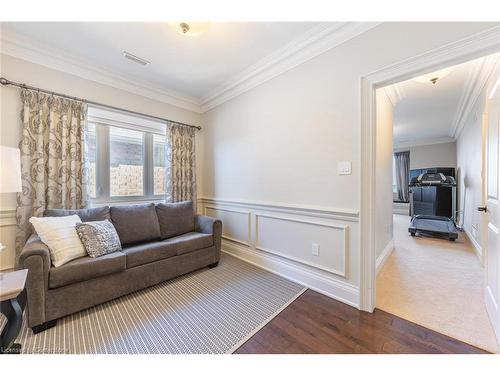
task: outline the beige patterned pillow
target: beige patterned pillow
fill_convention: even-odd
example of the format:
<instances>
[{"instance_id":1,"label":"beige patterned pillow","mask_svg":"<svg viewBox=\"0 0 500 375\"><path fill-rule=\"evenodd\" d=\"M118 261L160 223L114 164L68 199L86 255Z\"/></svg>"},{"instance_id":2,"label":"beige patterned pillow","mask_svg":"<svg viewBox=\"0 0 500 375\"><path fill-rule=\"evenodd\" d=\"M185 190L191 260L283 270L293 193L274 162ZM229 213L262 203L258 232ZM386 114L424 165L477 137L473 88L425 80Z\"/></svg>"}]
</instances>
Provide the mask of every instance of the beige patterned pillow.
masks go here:
<instances>
[{"instance_id":1,"label":"beige patterned pillow","mask_svg":"<svg viewBox=\"0 0 500 375\"><path fill-rule=\"evenodd\" d=\"M76 223L81 223L81 219L76 215L57 217L33 217L28 220L34 227L41 240L48 246L53 266L58 267L74 259L86 256L86 252L77 234L75 227Z\"/></svg>"},{"instance_id":2,"label":"beige patterned pillow","mask_svg":"<svg viewBox=\"0 0 500 375\"><path fill-rule=\"evenodd\" d=\"M108 220L104 220L102 221L97 221L81 223L76 224L76 230L89 256L95 258L110 253L121 250L121 245L119 237L113 224Z\"/></svg>"}]
</instances>

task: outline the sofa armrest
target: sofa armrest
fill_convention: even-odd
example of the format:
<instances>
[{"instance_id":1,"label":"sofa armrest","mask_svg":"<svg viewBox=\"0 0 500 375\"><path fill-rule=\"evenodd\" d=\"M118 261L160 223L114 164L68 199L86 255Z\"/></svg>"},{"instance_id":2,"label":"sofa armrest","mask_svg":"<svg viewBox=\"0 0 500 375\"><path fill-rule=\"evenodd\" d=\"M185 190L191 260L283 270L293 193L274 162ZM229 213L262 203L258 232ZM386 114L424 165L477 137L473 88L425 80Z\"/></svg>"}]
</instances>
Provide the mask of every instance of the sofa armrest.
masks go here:
<instances>
[{"instance_id":1,"label":"sofa armrest","mask_svg":"<svg viewBox=\"0 0 500 375\"><path fill-rule=\"evenodd\" d=\"M45 322L45 303L46 293L48 289L48 284L49 272L51 265L50 255L48 247L44 244L36 234L32 234L21 251L19 258L19 267L23 269L28 269L28 273L26 283L28 318L28 326L31 327L41 324Z\"/></svg>"},{"instance_id":2,"label":"sofa armrest","mask_svg":"<svg viewBox=\"0 0 500 375\"><path fill-rule=\"evenodd\" d=\"M219 252L221 248L222 228L222 224L221 220L213 218L208 216L200 215L195 215L195 225L196 231L201 233L212 234L214 238L214 245Z\"/></svg>"}]
</instances>

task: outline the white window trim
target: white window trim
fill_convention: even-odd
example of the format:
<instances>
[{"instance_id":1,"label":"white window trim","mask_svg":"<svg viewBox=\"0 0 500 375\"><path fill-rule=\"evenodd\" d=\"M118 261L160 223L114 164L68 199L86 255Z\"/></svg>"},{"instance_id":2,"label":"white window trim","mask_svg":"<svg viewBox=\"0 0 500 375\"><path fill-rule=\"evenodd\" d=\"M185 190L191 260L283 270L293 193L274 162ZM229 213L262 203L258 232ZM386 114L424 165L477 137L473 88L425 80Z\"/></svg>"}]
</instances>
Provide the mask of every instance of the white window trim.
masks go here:
<instances>
[{"instance_id":1,"label":"white window trim","mask_svg":"<svg viewBox=\"0 0 500 375\"><path fill-rule=\"evenodd\" d=\"M166 200L164 195L154 195L154 179L153 175L154 171L154 151L153 142L154 134L166 136L166 125L160 122L148 120L138 116L127 115L117 112L104 110L96 107L89 107L89 114L87 118L87 124L95 124L96 138L96 197L91 199L91 206L101 206L109 204L125 204L159 202ZM123 128L143 132L143 195L139 196L110 196L110 136L109 132L110 126Z\"/></svg>"}]
</instances>

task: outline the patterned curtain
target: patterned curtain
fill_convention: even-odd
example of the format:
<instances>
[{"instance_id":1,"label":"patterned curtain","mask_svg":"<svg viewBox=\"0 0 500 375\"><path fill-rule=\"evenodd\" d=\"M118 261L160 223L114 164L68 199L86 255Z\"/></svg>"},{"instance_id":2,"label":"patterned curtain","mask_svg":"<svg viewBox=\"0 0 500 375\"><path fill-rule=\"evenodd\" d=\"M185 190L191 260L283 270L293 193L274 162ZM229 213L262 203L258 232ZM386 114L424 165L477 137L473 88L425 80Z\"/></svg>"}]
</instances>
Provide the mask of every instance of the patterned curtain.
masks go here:
<instances>
[{"instance_id":1,"label":"patterned curtain","mask_svg":"<svg viewBox=\"0 0 500 375\"><path fill-rule=\"evenodd\" d=\"M187 200L192 200L196 211L196 184L195 161L195 129L190 127L180 125L170 122L167 123L166 144L166 198L167 202L175 202Z\"/></svg>"},{"instance_id":2,"label":"patterned curtain","mask_svg":"<svg viewBox=\"0 0 500 375\"><path fill-rule=\"evenodd\" d=\"M87 105L82 102L71 100L26 89L21 89L22 108L21 119L23 127L20 145L21 157L22 192L17 194L16 221L17 219L16 250L18 254L33 231L28 219L33 216L42 216L45 209L52 208L81 209L86 207L89 201L88 186L88 169L85 145L85 120L87 112Z\"/></svg>"},{"instance_id":3,"label":"patterned curtain","mask_svg":"<svg viewBox=\"0 0 500 375\"><path fill-rule=\"evenodd\" d=\"M408 151L394 153L395 161L396 173L396 177L398 197L399 201L405 202L409 202L409 186L410 158L410 152Z\"/></svg>"}]
</instances>

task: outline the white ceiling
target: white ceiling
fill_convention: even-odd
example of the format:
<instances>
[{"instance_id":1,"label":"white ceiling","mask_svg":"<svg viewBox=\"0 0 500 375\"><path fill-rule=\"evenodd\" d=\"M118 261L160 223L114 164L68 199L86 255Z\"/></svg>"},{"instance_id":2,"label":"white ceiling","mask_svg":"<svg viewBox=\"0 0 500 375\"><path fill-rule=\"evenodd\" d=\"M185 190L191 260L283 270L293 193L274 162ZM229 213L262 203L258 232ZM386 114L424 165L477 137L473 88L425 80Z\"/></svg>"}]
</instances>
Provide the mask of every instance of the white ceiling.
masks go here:
<instances>
[{"instance_id":1,"label":"white ceiling","mask_svg":"<svg viewBox=\"0 0 500 375\"><path fill-rule=\"evenodd\" d=\"M162 88L175 91L201 100L218 87L251 66L299 37L318 24L309 22L277 22L213 23L205 33L196 37L184 36L171 29L167 23L97 22L44 22L19 22L15 23L3 23L4 32L12 32L65 52L73 57L104 69L114 71L145 82L150 82ZM140 65L123 58L122 51L127 51L151 62L147 67Z\"/></svg>"},{"instance_id":2,"label":"white ceiling","mask_svg":"<svg viewBox=\"0 0 500 375\"><path fill-rule=\"evenodd\" d=\"M157 100L202 113L301 64L306 61L377 26L379 22L274 22L212 23L210 29L200 36L194 37L180 35L169 27L168 23L70 22L56 23L52 22L40 23L33 22L13 23L0 22L0 53L15 57ZM144 66L131 62L122 56L124 50L152 63Z\"/></svg>"},{"instance_id":3,"label":"white ceiling","mask_svg":"<svg viewBox=\"0 0 500 375\"><path fill-rule=\"evenodd\" d=\"M412 79L389 86L385 89L394 105L393 121L394 125L394 147L399 148L414 145L451 142L455 140L465 119L464 114L472 108L465 108L473 105L471 98L480 91L479 85L484 84L485 77L489 75L498 55L475 60L455 66L449 75L442 77L436 84L416 82Z\"/></svg>"}]
</instances>

